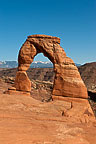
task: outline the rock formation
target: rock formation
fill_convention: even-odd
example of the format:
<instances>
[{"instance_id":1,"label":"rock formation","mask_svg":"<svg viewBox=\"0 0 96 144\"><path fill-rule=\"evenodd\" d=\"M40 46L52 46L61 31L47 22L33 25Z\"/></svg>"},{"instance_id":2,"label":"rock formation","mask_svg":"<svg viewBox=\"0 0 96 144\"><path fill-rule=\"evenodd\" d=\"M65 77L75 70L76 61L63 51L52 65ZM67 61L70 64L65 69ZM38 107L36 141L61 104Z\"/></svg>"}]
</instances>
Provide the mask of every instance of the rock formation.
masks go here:
<instances>
[{"instance_id":1,"label":"rock formation","mask_svg":"<svg viewBox=\"0 0 96 144\"><path fill-rule=\"evenodd\" d=\"M44 56L48 57L51 62L53 63L54 67L55 76L53 89L52 94L53 100L54 98L63 97L67 97L84 98L88 98L87 91L87 90L81 78L77 68L74 63L73 60L66 56L66 54L62 47L60 45L60 38L44 35L32 35L30 36L29 36L21 48L19 52L18 61L19 65L18 66L18 71L16 75L15 84L15 89L19 91L30 92L31 88L31 83L28 77L26 72L30 66L33 61L34 57L39 53L43 53L44 55Z\"/></svg>"}]
</instances>

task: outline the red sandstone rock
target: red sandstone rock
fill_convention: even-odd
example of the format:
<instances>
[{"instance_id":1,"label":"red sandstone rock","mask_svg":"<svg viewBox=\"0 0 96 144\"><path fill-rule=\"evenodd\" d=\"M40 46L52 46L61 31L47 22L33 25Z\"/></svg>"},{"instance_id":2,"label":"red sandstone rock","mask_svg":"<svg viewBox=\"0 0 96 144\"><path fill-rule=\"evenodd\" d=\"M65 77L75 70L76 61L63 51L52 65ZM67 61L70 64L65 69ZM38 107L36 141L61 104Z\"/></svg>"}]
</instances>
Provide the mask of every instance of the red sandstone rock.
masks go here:
<instances>
[{"instance_id":1,"label":"red sandstone rock","mask_svg":"<svg viewBox=\"0 0 96 144\"><path fill-rule=\"evenodd\" d=\"M28 77L26 72L20 71L18 71L16 75L15 84L16 90L18 90L22 91L27 92L31 91L31 82Z\"/></svg>"},{"instance_id":2,"label":"red sandstone rock","mask_svg":"<svg viewBox=\"0 0 96 144\"><path fill-rule=\"evenodd\" d=\"M87 90L81 78L77 68L72 60L66 56L65 52L61 46L59 45L60 43L60 38L44 35L33 35L29 36L21 48L19 53L18 62L19 62L18 71L22 71L20 72L18 72L16 78L15 82L15 86L17 90L28 91L32 90L31 89L30 82L27 76L24 72L25 71L29 68L34 58L38 53L42 53L47 57L51 60L50 61L54 64L55 77L53 90L52 94L56 96L60 96L67 97L65 96L71 97L88 98L87 91ZM22 78L23 76L24 78L24 79ZM22 73L23 75L20 74ZM23 70L23 74L22 72Z\"/></svg>"},{"instance_id":3,"label":"red sandstone rock","mask_svg":"<svg viewBox=\"0 0 96 144\"><path fill-rule=\"evenodd\" d=\"M15 92L16 88L15 87L11 87L7 89L10 90L14 90Z\"/></svg>"}]
</instances>

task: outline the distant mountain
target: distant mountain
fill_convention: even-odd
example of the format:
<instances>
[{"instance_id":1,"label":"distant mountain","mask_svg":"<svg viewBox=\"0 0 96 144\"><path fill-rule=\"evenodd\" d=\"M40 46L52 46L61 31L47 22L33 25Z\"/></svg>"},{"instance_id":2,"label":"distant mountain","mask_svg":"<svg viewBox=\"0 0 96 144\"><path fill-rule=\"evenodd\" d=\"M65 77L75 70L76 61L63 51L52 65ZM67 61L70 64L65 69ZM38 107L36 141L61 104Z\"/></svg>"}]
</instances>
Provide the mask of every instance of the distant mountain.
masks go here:
<instances>
[{"instance_id":1,"label":"distant mountain","mask_svg":"<svg viewBox=\"0 0 96 144\"><path fill-rule=\"evenodd\" d=\"M33 68L53 68L53 63L49 62L50 61L45 62L41 61L33 61L30 67ZM16 68L18 66L18 62L16 61L0 61L0 68ZM76 64L76 66L80 66L80 64Z\"/></svg>"},{"instance_id":2,"label":"distant mountain","mask_svg":"<svg viewBox=\"0 0 96 144\"><path fill-rule=\"evenodd\" d=\"M32 62L32 63L30 67L33 68L52 68L53 66L54 65L50 62L49 62L36 61ZM18 66L18 62L16 61L0 61L0 68L16 68Z\"/></svg>"},{"instance_id":3,"label":"distant mountain","mask_svg":"<svg viewBox=\"0 0 96 144\"><path fill-rule=\"evenodd\" d=\"M16 68L18 66L18 62L16 61L0 61L0 68Z\"/></svg>"},{"instance_id":4,"label":"distant mountain","mask_svg":"<svg viewBox=\"0 0 96 144\"><path fill-rule=\"evenodd\" d=\"M45 62L39 61L36 61L32 62L32 63L30 67L33 68L52 68L53 66L54 65L50 62Z\"/></svg>"},{"instance_id":5,"label":"distant mountain","mask_svg":"<svg viewBox=\"0 0 96 144\"><path fill-rule=\"evenodd\" d=\"M75 63L75 65L78 67L82 65L80 64Z\"/></svg>"}]
</instances>

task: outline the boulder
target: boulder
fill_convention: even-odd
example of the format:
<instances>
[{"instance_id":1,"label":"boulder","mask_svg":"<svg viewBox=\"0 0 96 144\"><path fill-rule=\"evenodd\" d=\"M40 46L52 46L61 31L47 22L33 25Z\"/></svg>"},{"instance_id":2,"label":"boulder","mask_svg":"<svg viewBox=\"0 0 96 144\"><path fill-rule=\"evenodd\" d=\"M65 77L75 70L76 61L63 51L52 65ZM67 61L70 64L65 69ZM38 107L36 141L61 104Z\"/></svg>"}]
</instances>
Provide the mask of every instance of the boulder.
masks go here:
<instances>
[{"instance_id":1,"label":"boulder","mask_svg":"<svg viewBox=\"0 0 96 144\"><path fill-rule=\"evenodd\" d=\"M26 72L22 71L18 71L16 75L15 82L15 84L14 84L17 91L19 91L30 92L31 90L31 82L28 77Z\"/></svg>"}]
</instances>

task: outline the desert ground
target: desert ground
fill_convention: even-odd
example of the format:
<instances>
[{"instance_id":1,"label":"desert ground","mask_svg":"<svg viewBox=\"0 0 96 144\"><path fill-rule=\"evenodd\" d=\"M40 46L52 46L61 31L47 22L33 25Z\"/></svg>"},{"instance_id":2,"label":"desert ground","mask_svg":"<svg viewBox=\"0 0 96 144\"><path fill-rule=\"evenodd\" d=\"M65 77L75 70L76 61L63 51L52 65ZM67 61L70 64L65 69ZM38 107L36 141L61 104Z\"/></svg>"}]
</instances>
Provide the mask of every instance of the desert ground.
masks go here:
<instances>
[{"instance_id":1,"label":"desert ground","mask_svg":"<svg viewBox=\"0 0 96 144\"><path fill-rule=\"evenodd\" d=\"M92 110L88 101L89 100L77 99L73 99L65 98L65 100L56 100L52 101L50 98L49 85L51 86L51 82L45 82L47 83L47 87L45 90L45 84L44 82L40 83L40 81L37 81L33 80L32 83L33 88L32 86L31 94L30 96L25 93L17 92L12 91L14 92L7 93L8 88L12 86L14 84L14 80L10 79L4 79L4 77L0 79L0 144L54 144L95 144L96 142L96 122L94 114ZM48 101L48 97L49 95L49 99Z\"/></svg>"}]
</instances>

